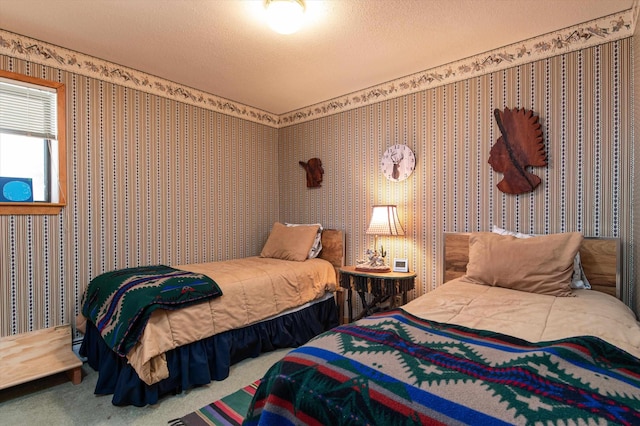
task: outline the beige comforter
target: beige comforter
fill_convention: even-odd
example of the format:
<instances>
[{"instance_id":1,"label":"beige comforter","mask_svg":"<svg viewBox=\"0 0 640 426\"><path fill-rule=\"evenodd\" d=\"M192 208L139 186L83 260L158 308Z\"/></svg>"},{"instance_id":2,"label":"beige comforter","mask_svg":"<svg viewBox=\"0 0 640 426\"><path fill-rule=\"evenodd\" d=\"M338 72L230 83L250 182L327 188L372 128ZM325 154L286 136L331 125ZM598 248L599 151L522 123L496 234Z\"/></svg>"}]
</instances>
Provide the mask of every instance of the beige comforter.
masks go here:
<instances>
[{"instance_id":1,"label":"beige comforter","mask_svg":"<svg viewBox=\"0 0 640 426\"><path fill-rule=\"evenodd\" d=\"M221 297L183 309L170 311L161 309L154 311L139 341L126 357L144 383L152 384L168 377L165 351L226 331L250 325L322 297L327 291L332 292L337 288L335 268L327 261L320 259L309 259L303 262L288 261L270 258L250 257L228 261L174 266L175 268L205 274L213 279L220 287L223 293Z\"/></svg>"},{"instance_id":2,"label":"beige comforter","mask_svg":"<svg viewBox=\"0 0 640 426\"><path fill-rule=\"evenodd\" d=\"M531 342L548 341L570 337L587 335L599 337L640 358L640 326L631 310L616 298L593 290L574 290L575 297L557 297L468 283L456 279L449 282L403 306L406 311L419 317L440 322L445 322L477 329L493 331L517 337Z\"/></svg>"}]
</instances>

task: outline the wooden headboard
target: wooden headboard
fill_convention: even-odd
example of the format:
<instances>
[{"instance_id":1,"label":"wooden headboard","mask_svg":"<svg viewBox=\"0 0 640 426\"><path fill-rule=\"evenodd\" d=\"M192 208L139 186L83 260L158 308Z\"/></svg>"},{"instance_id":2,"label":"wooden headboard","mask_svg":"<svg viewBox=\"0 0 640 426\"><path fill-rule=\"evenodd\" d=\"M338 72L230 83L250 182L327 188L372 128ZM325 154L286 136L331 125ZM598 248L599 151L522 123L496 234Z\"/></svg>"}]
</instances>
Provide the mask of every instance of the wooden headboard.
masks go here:
<instances>
[{"instance_id":1,"label":"wooden headboard","mask_svg":"<svg viewBox=\"0 0 640 426\"><path fill-rule=\"evenodd\" d=\"M606 293L620 298L621 272L620 238L592 237L585 237L580 248L580 258L585 274L591 285L592 289ZM443 255L444 263L444 282L463 276L466 272L466 266L468 262L468 242L470 233L444 233L444 251Z\"/></svg>"},{"instance_id":2,"label":"wooden headboard","mask_svg":"<svg viewBox=\"0 0 640 426\"><path fill-rule=\"evenodd\" d=\"M345 265L345 236L343 231L334 229L323 229L321 237L322 245L322 249L319 255L320 258L328 261L337 269Z\"/></svg>"}]
</instances>

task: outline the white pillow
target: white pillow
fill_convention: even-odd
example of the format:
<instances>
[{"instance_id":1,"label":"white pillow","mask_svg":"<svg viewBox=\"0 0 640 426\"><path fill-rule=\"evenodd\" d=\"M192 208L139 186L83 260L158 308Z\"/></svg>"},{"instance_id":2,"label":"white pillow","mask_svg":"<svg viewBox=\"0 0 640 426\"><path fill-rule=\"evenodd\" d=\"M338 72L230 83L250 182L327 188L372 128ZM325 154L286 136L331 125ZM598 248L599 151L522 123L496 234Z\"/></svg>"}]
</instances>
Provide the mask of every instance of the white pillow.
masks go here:
<instances>
[{"instance_id":1,"label":"white pillow","mask_svg":"<svg viewBox=\"0 0 640 426\"><path fill-rule=\"evenodd\" d=\"M318 226L318 231L315 238L314 242L310 250L307 258L312 259L318 256L322 249L321 234L322 236L323 227L320 223L312 224L299 224L285 223L285 225L290 227L293 226Z\"/></svg>"},{"instance_id":2,"label":"white pillow","mask_svg":"<svg viewBox=\"0 0 640 426\"><path fill-rule=\"evenodd\" d=\"M571 282L571 289L591 289L590 284L585 275L581 264L579 251L575 255L574 261L573 272ZM493 225L492 232L502 235L509 235L513 236L517 238L529 238L537 236L530 234L525 234L518 232L511 231L497 227L496 225Z\"/></svg>"}]
</instances>

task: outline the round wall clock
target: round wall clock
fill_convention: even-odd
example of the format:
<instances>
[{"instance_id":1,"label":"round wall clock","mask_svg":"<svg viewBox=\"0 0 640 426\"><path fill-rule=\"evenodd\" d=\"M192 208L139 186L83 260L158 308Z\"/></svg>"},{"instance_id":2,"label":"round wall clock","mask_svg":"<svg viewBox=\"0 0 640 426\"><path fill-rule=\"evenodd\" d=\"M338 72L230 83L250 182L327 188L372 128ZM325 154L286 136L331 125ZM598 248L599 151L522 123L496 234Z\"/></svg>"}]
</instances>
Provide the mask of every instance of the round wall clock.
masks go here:
<instances>
[{"instance_id":1,"label":"round wall clock","mask_svg":"<svg viewBox=\"0 0 640 426\"><path fill-rule=\"evenodd\" d=\"M397 144L389 147L383 154L381 162L381 169L386 178L395 182L399 182L408 178L413 172L415 168L415 156L412 150L407 145L401 144Z\"/></svg>"}]
</instances>

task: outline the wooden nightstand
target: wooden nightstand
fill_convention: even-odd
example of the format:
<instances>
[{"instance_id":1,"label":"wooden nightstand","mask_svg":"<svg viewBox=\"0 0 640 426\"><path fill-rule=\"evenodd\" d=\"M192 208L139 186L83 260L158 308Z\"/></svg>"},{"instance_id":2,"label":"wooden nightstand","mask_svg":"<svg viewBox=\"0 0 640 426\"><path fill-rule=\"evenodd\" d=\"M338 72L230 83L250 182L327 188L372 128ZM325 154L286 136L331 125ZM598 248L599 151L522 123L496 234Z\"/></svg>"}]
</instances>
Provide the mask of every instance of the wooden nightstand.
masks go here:
<instances>
[{"instance_id":1,"label":"wooden nightstand","mask_svg":"<svg viewBox=\"0 0 640 426\"><path fill-rule=\"evenodd\" d=\"M368 272L356 270L355 266L345 266L340 268L340 284L347 292L347 302L349 322L353 321L353 308L352 303L353 297L352 292L356 291L359 295L363 305L363 310L356 320L371 314L382 310L394 308L396 301L396 295L402 295L402 304L407 303L407 292L415 288L416 272ZM369 303L366 302L365 293L369 293L373 295L374 299ZM388 302L388 307L381 307L381 304Z\"/></svg>"}]
</instances>

